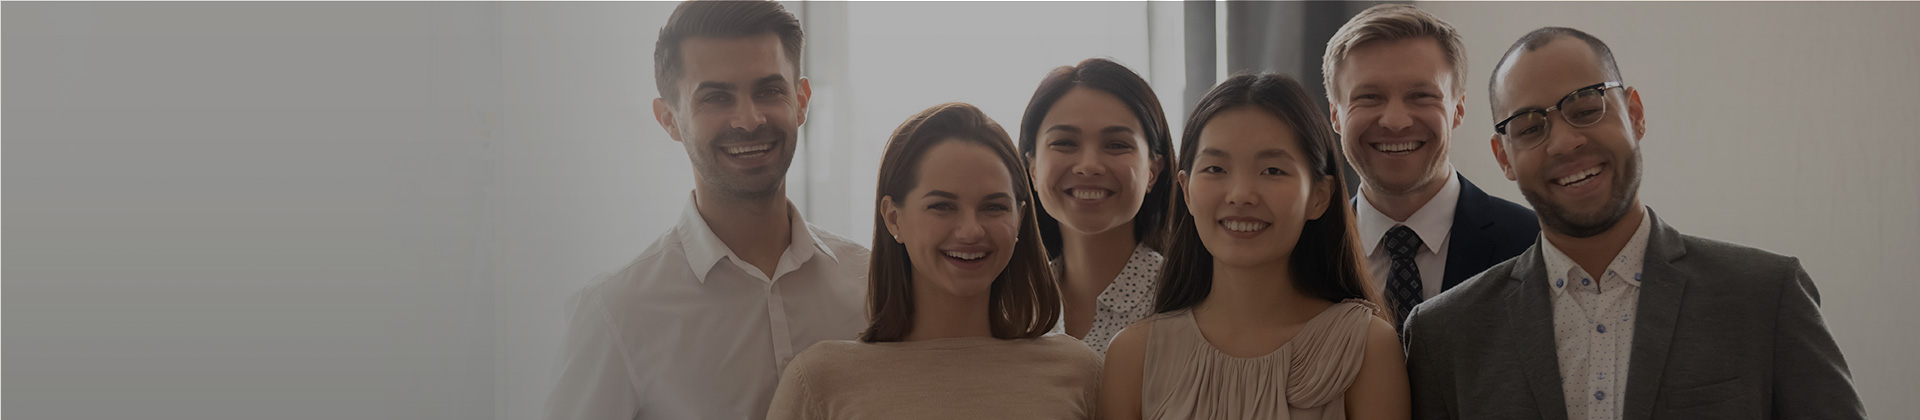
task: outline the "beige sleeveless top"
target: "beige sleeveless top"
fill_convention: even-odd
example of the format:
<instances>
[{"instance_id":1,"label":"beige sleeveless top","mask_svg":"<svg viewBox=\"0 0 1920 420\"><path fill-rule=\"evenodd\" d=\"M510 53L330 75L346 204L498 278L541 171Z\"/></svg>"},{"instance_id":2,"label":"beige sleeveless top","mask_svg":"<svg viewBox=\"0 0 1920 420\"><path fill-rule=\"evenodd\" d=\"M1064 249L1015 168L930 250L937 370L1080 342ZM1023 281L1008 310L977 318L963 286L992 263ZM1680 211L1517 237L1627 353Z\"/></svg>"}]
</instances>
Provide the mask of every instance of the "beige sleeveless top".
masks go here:
<instances>
[{"instance_id":1,"label":"beige sleeveless top","mask_svg":"<svg viewBox=\"0 0 1920 420\"><path fill-rule=\"evenodd\" d=\"M1334 305L1307 322L1297 336L1273 352L1257 358L1238 358L1222 353L1205 340L1189 309L1151 317L1144 364L1142 412L1144 419L1346 419L1344 395L1356 377L1364 358L1368 327L1376 309L1364 300L1351 299Z\"/></svg>"}]
</instances>

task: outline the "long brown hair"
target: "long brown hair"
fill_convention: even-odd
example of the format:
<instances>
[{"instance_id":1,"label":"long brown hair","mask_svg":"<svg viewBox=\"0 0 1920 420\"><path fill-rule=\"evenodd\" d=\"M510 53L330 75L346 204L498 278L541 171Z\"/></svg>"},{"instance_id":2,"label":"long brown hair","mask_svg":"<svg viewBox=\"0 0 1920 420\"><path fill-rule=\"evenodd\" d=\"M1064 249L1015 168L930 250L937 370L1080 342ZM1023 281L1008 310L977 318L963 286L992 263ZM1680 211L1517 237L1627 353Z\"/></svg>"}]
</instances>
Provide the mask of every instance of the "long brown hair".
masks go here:
<instances>
[{"instance_id":1,"label":"long brown hair","mask_svg":"<svg viewBox=\"0 0 1920 420\"><path fill-rule=\"evenodd\" d=\"M1141 206L1133 217L1133 240L1157 251L1163 251L1167 217L1174 177L1171 131L1159 100L1147 82L1134 72L1119 63L1104 58L1089 58L1075 65L1058 67L1048 72L1032 97L1023 115L1018 142L1023 158L1030 164L1036 155L1038 137L1042 122L1058 100L1074 88L1087 88L1114 95L1130 109L1140 125L1152 161L1160 163L1162 169L1145 195ZM1058 257L1063 246L1058 221L1045 211L1044 205L1036 201L1036 213L1041 235L1050 257Z\"/></svg>"},{"instance_id":2,"label":"long brown hair","mask_svg":"<svg viewBox=\"0 0 1920 420\"><path fill-rule=\"evenodd\" d=\"M934 146L949 141L962 141L984 146L996 153L1011 174L1021 222L1012 256L1008 264L990 286L989 321L993 336L1001 339L1038 338L1053 328L1060 316L1059 293L1046 262L1046 256L1039 239L1028 175L1010 138L1002 128L974 106L963 103L947 103L932 107L913 116L895 130L886 147L879 170L871 259L869 266L869 326L860 336L864 342L895 342L903 340L912 330L914 311L911 260L904 245L889 235L883 217L882 200L891 196L895 205L904 205L904 198L917 186L920 163Z\"/></svg>"},{"instance_id":3,"label":"long brown hair","mask_svg":"<svg viewBox=\"0 0 1920 420\"><path fill-rule=\"evenodd\" d=\"M1366 299L1381 308L1378 291L1372 288L1362 258L1353 214L1348 204L1346 181L1337 163L1338 147L1328 119L1299 82L1285 74L1237 74L1207 92L1188 121L1183 134L1179 168L1190 173L1198 150L1201 131L1212 118L1225 111L1243 108L1253 108L1272 114L1294 130L1308 167L1315 173L1332 181L1330 203L1320 216L1307 221L1289 257L1294 286L1300 293L1334 302L1352 298ZM1172 211L1172 228L1166 263L1159 280L1156 299L1156 312L1168 312L1189 308L1205 300L1212 288L1213 258L1199 237L1195 220L1185 204L1184 192L1176 189Z\"/></svg>"}]
</instances>

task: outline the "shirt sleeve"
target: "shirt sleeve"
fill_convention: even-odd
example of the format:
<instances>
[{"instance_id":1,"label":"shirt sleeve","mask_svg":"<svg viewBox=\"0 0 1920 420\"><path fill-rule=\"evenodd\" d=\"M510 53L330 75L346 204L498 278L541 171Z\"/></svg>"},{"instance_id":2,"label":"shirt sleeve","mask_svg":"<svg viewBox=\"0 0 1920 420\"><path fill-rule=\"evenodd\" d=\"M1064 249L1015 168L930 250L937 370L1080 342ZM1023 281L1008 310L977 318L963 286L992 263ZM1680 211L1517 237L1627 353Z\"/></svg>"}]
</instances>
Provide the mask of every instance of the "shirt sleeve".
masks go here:
<instances>
[{"instance_id":1,"label":"shirt sleeve","mask_svg":"<svg viewBox=\"0 0 1920 420\"><path fill-rule=\"evenodd\" d=\"M1848 367L1820 312L1818 291L1802 266L1796 260L1792 263L1793 277L1782 287L1776 322L1773 403L1773 416L1782 419L1862 419L1866 417L1863 405L1853 385Z\"/></svg>"},{"instance_id":2,"label":"shirt sleeve","mask_svg":"<svg viewBox=\"0 0 1920 420\"><path fill-rule=\"evenodd\" d=\"M580 420L635 419L638 411L638 402L619 337L615 336L607 309L599 296L589 287L572 298L567 305L570 318L564 349L559 362L559 378L546 404L546 419L551 420Z\"/></svg>"}]
</instances>

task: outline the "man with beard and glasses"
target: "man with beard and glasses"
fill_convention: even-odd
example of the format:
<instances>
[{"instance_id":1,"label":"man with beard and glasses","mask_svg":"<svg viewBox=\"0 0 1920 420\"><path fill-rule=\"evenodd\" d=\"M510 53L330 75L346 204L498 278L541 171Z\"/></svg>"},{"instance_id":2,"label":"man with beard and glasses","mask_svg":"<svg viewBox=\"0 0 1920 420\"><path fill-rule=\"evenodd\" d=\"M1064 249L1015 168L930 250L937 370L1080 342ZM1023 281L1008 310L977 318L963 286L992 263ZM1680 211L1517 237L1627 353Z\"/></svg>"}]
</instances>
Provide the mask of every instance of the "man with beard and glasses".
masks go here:
<instances>
[{"instance_id":1,"label":"man with beard and glasses","mask_svg":"<svg viewBox=\"0 0 1920 420\"><path fill-rule=\"evenodd\" d=\"M1624 84L1609 47L1589 34L1566 28L1542 28L1513 43L1492 73L1490 96L1495 118L1494 153L1507 178L1516 182L1537 213L1542 229L1541 240L1516 258L1500 264L1416 308L1406 322L1405 333L1415 418L1526 419L1856 419L1866 417L1845 361L1820 314L1818 291L1797 259L1739 245L1682 234L1640 203L1641 145L1647 125L1638 90Z\"/></svg>"},{"instance_id":2,"label":"man with beard and glasses","mask_svg":"<svg viewBox=\"0 0 1920 420\"><path fill-rule=\"evenodd\" d=\"M546 404L548 419L764 419L782 371L795 355L818 341L854 339L867 326L864 308L868 251L854 242L807 224L786 197L785 176L795 152L798 126L804 122L811 91L809 81L799 75L803 41L799 20L777 3L762 1L691 1L680 4L661 31L655 51L655 76L661 97L652 102L655 117L672 139L683 144L696 171L694 190L676 226L624 268L584 288L569 303L571 319L557 386Z\"/></svg>"},{"instance_id":3,"label":"man with beard and glasses","mask_svg":"<svg viewBox=\"0 0 1920 420\"><path fill-rule=\"evenodd\" d=\"M1332 123L1340 137L1343 152L1363 181L1352 202L1363 251L1375 285L1382 290L1398 328L1411 308L1493 265L1516 256L1532 244L1540 229L1533 213L1520 205L1489 195L1455 171L1448 158L1452 132L1464 121L1467 63L1463 40L1451 25L1410 4L1383 4L1363 10L1338 30L1327 46L1323 67Z\"/></svg>"}]
</instances>

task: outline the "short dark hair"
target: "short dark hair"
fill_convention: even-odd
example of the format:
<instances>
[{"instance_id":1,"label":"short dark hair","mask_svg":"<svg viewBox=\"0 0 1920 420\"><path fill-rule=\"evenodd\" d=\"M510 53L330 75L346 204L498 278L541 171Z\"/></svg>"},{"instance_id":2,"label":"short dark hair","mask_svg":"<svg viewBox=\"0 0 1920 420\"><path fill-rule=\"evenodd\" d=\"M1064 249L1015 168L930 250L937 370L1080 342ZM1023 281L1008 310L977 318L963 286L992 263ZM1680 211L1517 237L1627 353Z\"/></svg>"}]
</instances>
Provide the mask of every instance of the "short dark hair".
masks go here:
<instances>
[{"instance_id":1,"label":"short dark hair","mask_svg":"<svg viewBox=\"0 0 1920 420\"><path fill-rule=\"evenodd\" d=\"M1305 295L1337 303L1347 299L1364 299L1386 309L1368 277L1348 196L1344 174L1338 164L1339 145L1325 114L1298 80L1281 74L1236 74L1206 93L1187 122L1181 142L1180 170L1191 171L1195 161L1203 128L1217 115L1230 110L1249 108L1272 114L1294 131L1309 171L1332 182L1328 207L1316 218L1306 221L1289 259L1294 289ZM1166 262L1159 278L1154 311L1162 313L1190 308L1207 299L1212 289L1213 257L1198 235L1196 221L1185 205L1173 205L1172 226ZM1185 203L1184 192L1176 190L1174 203ZM1383 320L1393 315L1381 312Z\"/></svg>"},{"instance_id":2,"label":"short dark hair","mask_svg":"<svg viewBox=\"0 0 1920 420\"><path fill-rule=\"evenodd\" d=\"M656 84L661 98L666 98L670 104L679 98L675 85L684 69L681 51L683 40L692 37L739 38L771 33L778 34L788 60L794 67L796 73L800 71L804 42L804 35L798 19L777 2L763 0L689 0L681 3L669 18L667 23L660 31L654 52Z\"/></svg>"},{"instance_id":3,"label":"short dark hair","mask_svg":"<svg viewBox=\"0 0 1920 420\"><path fill-rule=\"evenodd\" d=\"M992 336L1002 339L1038 338L1051 330L1059 320L1061 310L1059 293L1041 245L1032 238L1038 235L1026 170L1005 130L976 107L963 103L946 103L921 111L898 127L890 137L883 153L878 176L872 248L868 274L868 327L859 338L865 342L899 342L912 332L914 312L912 263L903 244L889 234L883 218L883 200L890 198L895 205L903 205L908 194L917 187L920 164L935 146L949 142L971 143L993 150L1011 175L1021 221L1009 262L989 287L989 322Z\"/></svg>"},{"instance_id":4,"label":"short dark hair","mask_svg":"<svg viewBox=\"0 0 1920 420\"><path fill-rule=\"evenodd\" d=\"M1497 114L1499 105L1493 91L1497 87L1500 71L1512 57L1523 51L1533 51L1543 47L1558 39L1570 37L1584 42L1599 59L1606 75L1613 81L1624 81L1615 59L1609 47L1599 39L1585 32L1575 29L1563 27L1543 27L1527 33L1509 47L1496 64L1489 80L1489 102L1493 112ZM1504 116L1495 115L1496 121Z\"/></svg>"},{"instance_id":5,"label":"short dark hair","mask_svg":"<svg viewBox=\"0 0 1920 420\"><path fill-rule=\"evenodd\" d=\"M1166 212L1170 204L1174 168L1171 132L1159 100L1147 82L1134 72L1119 63L1104 58L1090 58L1071 66L1061 66L1048 72L1032 97L1023 115L1018 142L1019 151L1030 166L1035 155L1040 126L1057 101L1074 88L1084 87L1113 95L1128 107L1140 124L1152 161L1161 162L1161 168L1133 219L1133 241L1157 251L1162 250ZM1037 214L1041 237L1051 258L1058 257L1063 246L1058 221L1036 200Z\"/></svg>"}]
</instances>

